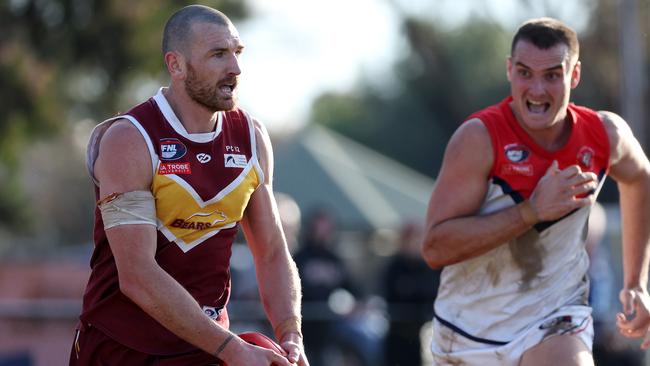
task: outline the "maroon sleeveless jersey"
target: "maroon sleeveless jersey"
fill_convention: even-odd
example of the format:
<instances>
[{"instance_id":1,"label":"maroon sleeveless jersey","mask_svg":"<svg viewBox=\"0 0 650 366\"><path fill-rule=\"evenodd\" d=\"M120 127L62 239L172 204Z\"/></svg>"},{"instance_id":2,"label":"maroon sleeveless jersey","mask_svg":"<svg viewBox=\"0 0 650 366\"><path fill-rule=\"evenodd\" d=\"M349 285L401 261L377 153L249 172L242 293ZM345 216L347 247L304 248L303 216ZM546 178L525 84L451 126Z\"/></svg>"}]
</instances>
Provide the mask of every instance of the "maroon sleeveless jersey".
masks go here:
<instances>
[{"instance_id":1,"label":"maroon sleeveless jersey","mask_svg":"<svg viewBox=\"0 0 650 366\"><path fill-rule=\"evenodd\" d=\"M219 113L215 132L189 135L175 115L160 90L156 95L123 115L103 122L93 131L88 151L88 164L91 175L101 136L115 119L127 119L141 132L148 146L153 168L152 192L156 202L157 230L157 247L155 258L158 264L186 289L200 305L206 314L225 327L230 325L225 307L230 295L230 277L229 266L232 244L251 195L263 180L263 175L257 158L254 127L251 119L241 109ZM112 338L128 347L147 354L166 355L192 351L195 347L175 336L120 292L115 261L106 237L100 212L96 207L94 237L95 247L91 262L92 272L85 292L81 320L94 326Z\"/></svg>"}]
</instances>

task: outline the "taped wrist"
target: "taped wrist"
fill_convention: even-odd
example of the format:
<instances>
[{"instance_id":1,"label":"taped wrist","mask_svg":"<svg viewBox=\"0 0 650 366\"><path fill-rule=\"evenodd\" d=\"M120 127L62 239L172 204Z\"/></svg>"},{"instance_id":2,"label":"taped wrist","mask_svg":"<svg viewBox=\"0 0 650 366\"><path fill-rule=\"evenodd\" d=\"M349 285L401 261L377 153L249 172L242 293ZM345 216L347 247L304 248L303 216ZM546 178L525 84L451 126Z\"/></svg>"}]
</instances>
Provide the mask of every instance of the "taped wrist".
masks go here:
<instances>
[{"instance_id":1,"label":"taped wrist","mask_svg":"<svg viewBox=\"0 0 650 366\"><path fill-rule=\"evenodd\" d=\"M97 202L98 207L100 208L105 230L116 226L132 224L144 224L157 226L156 222L155 201L151 191L130 191L132 192L114 193Z\"/></svg>"},{"instance_id":2,"label":"taped wrist","mask_svg":"<svg viewBox=\"0 0 650 366\"><path fill-rule=\"evenodd\" d=\"M302 339L301 326L301 321L300 317L294 316L283 321L274 327L274 332L277 339L281 341L286 334L293 333L298 334Z\"/></svg>"},{"instance_id":3,"label":"taped wrist","mask_svg":"<svg viewBox=\"0 0 650 366\"><path fill-rule=\"evenodd\" d=\"M538 223L539 219L532 205L529 200L526 200L519 204L518 205L518 211L521 217L525 224L530 225L534 225Z\"/></svg>"}]
</instances>

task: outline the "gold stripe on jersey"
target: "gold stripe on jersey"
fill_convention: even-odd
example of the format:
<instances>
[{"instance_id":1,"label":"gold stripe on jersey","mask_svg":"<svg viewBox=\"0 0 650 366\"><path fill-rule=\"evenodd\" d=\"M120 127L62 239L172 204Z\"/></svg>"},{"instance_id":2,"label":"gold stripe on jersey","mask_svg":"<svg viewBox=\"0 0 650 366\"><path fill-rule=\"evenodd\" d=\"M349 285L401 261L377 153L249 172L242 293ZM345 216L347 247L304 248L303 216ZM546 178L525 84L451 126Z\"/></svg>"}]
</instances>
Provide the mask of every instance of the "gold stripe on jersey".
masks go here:
<instances>
[{"instance_id":1,"label":"gold stripe on jersey","mask_svg":"<svg viewBox=\"0 0 650 366\"><path fill-rule=\"evenodd\" d=\"M207 201L203 201L192 187L178 176L156 174L153 180L152 190L156 200L156 213L158 221L158 228L170 241L174 241L185 252L215 235L222 229L232 228L241 220L251 195L259 184L260 180L257 170L253 168L253 164L249 164L239 176L213 198Z\"/></svg>"}]
</instances>

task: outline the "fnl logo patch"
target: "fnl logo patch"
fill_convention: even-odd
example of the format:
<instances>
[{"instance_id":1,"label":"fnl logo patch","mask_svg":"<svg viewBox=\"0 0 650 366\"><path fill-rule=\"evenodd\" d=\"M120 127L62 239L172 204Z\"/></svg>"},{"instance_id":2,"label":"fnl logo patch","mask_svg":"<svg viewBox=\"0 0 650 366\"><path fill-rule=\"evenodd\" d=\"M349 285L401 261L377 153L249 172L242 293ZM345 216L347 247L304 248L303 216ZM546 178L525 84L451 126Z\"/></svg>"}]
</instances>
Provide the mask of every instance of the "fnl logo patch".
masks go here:
<instances>
[{"instance_id":1,"label":"fnl logo patch","mask_svg":"<svg viewBox=\"0 0 650 366\"><path fill-rule=\"evenodd\" d=\"M182 142L175 138L165 138L160 140L161 160L177 160L183 157L187 152L187 148Z\"/></svg>"}]
</instances>

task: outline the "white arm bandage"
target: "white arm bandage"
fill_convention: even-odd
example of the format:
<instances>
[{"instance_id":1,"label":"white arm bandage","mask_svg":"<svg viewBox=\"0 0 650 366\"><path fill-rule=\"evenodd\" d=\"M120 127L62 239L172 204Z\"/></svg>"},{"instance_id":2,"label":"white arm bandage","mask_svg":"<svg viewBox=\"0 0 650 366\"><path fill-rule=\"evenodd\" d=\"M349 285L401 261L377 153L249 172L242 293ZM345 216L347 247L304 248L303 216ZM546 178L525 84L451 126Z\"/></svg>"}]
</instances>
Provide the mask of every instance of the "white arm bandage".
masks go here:
<instances>
[{"instance_id":1,"label":"white arm bandage","mask_svg":"<svg viewBox=\"0 0 650 366\"><path fill-rule=\"evenodd\" d=\"M122 193L114 193L99 201L98 206L100 210L104 224L104 228L108 229L116 226L134 224L144 224L157 226L156 219L156 214L154 197L150 191L133 191Z\"/></svg>"}]
</instances>

